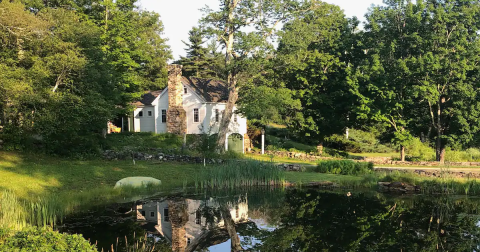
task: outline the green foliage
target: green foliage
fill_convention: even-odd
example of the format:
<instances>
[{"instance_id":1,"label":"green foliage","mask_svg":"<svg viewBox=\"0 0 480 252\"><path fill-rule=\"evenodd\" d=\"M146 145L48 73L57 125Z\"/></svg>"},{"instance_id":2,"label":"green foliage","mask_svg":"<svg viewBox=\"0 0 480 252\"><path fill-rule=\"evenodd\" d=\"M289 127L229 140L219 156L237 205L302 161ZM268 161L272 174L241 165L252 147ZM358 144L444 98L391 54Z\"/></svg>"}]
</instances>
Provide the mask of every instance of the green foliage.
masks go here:
<instances>
[{"instance_id":1,"label":"green foliage","mask_svg":"<svg viewBox=\"0 0 480 252\"><path fill-rule=\"evenodd\" d=\"M351 39L357 24L356 20L347 20L342 10L338 6L317 2L311 10L285 24L280 35L280 41L277 51L276 70L279 80L287 88L292 90L292 99L302 105L300 111L291 114L287 124L295 133L304 138L308 138L312 141L322 142L326 136L343 132L349 123L349 115L355 102L347 84L347 71L351 57L350 51L354 43Z\"/></svg>"},{"instance_id":2,"label":"green foliage","mask_svg":"<svg viewBox=\"0 0 480 252\"><path fill-rule=\"evenodd\" d=\"M129 111L129 104L145 90L163 88L166 82L166 59L170 57L165 41L160 35L163 30L158 14L142 11L135 7L135 1L126 1L94 3L55 2L25 1L25 6L18 1L2 1L0 5L0 83L0 135L6 149L15 150L40 150L50 154L70 156L86 153L93 154L97 153L103 143L102 134L107 122Z\"/></svg>"},{"instance_id":3,"label":"green foliage","mask_svg":"<svg viewBox=\"0 0 480 252\"><path fill-rule=\"evenodd\" d=\"M189 42L182 42L186 45L187 57L183 57L175 63L183 65L183 76L190 77L204 78L208 79L213 78L217 79L224 75L220 69L224 68L222 62L224 56L217 52L216 44L208 46L211 48L202 47L205 42L205 33L197 27L193 27L189 32Z\"/></svg>"},{"instance_id":4,"label":"green foliage","mask_svg":"<svg viewBox=\"0 0 480 252\"><path fill-rule=\"evenodd\" d=\"M326 146L336 149L354 153L390 153L395 151L392 148L385 144L382 144L379 138L380 138L383 132L376 132L372 130L367 131L352 129L349 130L349 140L343 135L334 134L326 138L325 143Z\"/></svg>"},{"instance_id":5,"label":"green foliage","mask_svg":"<svg viewBox=\"0 0 480 252\"><path fill-rule=\"evenodd\" d=\"M265 163L254 161L245 161L231 161L213 168L204 168L196 175L195 182L195 187L208 188L230 188L254 186L277 185L283 184L285 179L285 175L274 163Z\"/></svg>"},{"instance_id":6,"label":"green foliage","mask_svg":"<svg viewBox=\"0 0 480 252\"><path fill-rule=\"evenodd\" d=\"M0 251L32 251L30 252L39 251L50 251L89 252L97 252L96 247L86 240L80 235L75 234L75 235L64 234L54 231L50 228L44 228L30 227L16 233L12 236L6 238L2 245L0 242Z\"/></svg>"},{"instance_id":7,"label":"green foliage","mask_svg":"<svg viewBox=\"0 0 480 252\"><path fill-rule=\"evenodd\" d=\"M423 143L417 138L413 138L405 145L407 158L412 161L434 161L435 159L435 154L434 149L430 147L428 143Z\"/></svg>"},{"instance_id":8,"label":"green foliage","mask_svg":"<svg viewBox=\"0 0 480 252\"><path fill-rule=\"evenodd\" d=\"M148 150L154 148L158 148L167 151L179 150L183 144L183 137L173 134L166 133L162 134L157 134L149 132L122 132L124 133L112 134L108 135L105 143L104 149L108 149L120 151L129 150L136 151L143 151ZM193 138L189 136L189 139L187 139L187 143Z\"/></svg>"},{"instance_id":9,"label":"green foliage","mask_svg":"<svg viewBox=\"0 0 480 252\"><path fill-rule=\"evenodd\" d=\"M322 173L338 174L345 175L359 175L368 174L373 172L373 163L367 162L356 162L349 160L331 160L329 161L323 161L319 162L317 167L315 171Z\"/></svg>"}]
</instances>

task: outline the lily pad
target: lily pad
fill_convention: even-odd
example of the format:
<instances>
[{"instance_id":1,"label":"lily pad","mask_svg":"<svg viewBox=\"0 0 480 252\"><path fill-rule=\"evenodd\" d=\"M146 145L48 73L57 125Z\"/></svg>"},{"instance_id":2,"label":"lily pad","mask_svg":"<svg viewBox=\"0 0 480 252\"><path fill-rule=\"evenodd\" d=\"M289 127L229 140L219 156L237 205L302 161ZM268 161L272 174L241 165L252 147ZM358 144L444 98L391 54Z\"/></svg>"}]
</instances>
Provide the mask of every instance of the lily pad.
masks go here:
<instances>
[{"instance_id":1,"label":"lily pad","mask_svg":"<svg viewBox=\"0 0 480 252\"><path fill-rule=\"evenodd\" d=\"M148 185L160 185L161 181L157 179L150 177L128 177L120 180L116 183L114 188L118 188L123 186L140 187L144 187Z\"/></svg>"}]
</instances>

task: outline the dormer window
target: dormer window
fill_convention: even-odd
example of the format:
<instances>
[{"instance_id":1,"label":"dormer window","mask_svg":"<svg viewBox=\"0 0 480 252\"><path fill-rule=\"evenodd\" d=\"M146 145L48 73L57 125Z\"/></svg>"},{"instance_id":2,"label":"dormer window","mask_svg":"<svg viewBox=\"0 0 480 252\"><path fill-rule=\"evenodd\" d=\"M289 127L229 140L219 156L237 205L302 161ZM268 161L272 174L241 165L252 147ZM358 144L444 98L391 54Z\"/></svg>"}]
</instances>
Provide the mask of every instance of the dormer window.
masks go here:
<instances>
[{"instance_id":1,"label":"dormer window","mask_svg":"<svg viewBox=\"0 0 480 252\"><path fill-rule=\"evenodd\" d=\"M184 94L187 94L188 92L187 87L184 86Z\"/></svg>"}]
</instances>

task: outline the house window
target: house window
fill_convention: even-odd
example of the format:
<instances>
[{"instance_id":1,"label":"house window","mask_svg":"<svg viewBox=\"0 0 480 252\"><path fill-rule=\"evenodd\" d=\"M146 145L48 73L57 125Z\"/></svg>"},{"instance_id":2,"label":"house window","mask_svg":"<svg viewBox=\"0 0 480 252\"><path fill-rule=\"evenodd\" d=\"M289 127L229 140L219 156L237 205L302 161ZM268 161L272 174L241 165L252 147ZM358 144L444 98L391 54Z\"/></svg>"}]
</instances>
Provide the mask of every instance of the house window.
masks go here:
<instances>
[{"instance_id":1,"label":"house window","mask_svg":"<svg viewBox=\"0 0 480 252\"><path fill-rule=\"evenodd\" d=\"M220 114L219 109L215 109L215 121L218 122L219 122Z\"/></svg>"},{"instance_id":2,"label":"house window","mask_svg":"<svg viewBox=\"0 0 480 252\"><path fill-rule=\"evenodd\" d=\"M142 216L145 216L146 214L146 212L145 211L141 211Z\"/></svg>"},{"instance_id":3,"label":"house window","mask_svg":"<svg viewBox=\"0 0 480 252\"><path fill-rule=\"evenodd\" d=\"M153 217L155 216L155 213L154 212L150 212L150 216Z\"/></svg>"},{"instance_id":4,"label":"house window","mask_svg":"<svg viewBox=\"0 0 480 252\"><path fill-rule=\"evenodd\" d=\"M169 222L169 215L168 208L165 208L164 211L164 222Z\"/></svg>"},{"instance_id":5,"label":"house window","mask_svg":"<svg viewBox=\"0 0 480 252\"><path fill-rule=\"evenodd\" d=\"M140 111L138 114L139 117L143 117L143 111Z\"/></svg>"},{"instance_id":6,"label":"house window","mask_svg":"<svg viewBox=\"0 0 480 252\"><path fill-rule=\"evenodd\" d=\"M238 121L237 114L234 114L234 122L236 123Z\"/></svg>"},{"instance_id":7,"label":"house window","mask_svg":"<svg viewBox=\"0 0 480 252\"><path fill-rule=\"evenodd\" d=\"M187 87L184 87L184 94L187 94L188 92Z\"/></svg>"},{"instance_id":8,"label":"house window","mask_svg":"<svg viewBox=\"0 0 480 252\"><path fill-rule=\"evenodd\" d=\"M200 211L196 211L196 215L195 224L201 224L201 212Z\"/></svg>"},{"instance_id":9,"label":"house window","mask_svg":"<svg viewBox=\"0 0 480 252\"><path fill-rule=\"evenodd\" d=\"M196 108L194 110L194 118L193 118L195 123L198 123L199 121L199 110L200 109Z\"/></svg>"},{"instance_id":10,"label":"house window","mask_svg":"<svg viewBox=\"0 0 480 252\"><path fill-rule=\"evenodd\" d=\"M152 111L147 111L147 113L148 117L152 117L153 114Z\"/></svg>"},{"instance_id":11,"label":"house window","mask_svg":"<svg viewBox=\"0 0 480 252\"><path fill-rule=\"evenodd\" d=\"M167 119L167 110L163 109L161 111L161 117L162 123L166 123Z\"/></svg>"}]
</instances>

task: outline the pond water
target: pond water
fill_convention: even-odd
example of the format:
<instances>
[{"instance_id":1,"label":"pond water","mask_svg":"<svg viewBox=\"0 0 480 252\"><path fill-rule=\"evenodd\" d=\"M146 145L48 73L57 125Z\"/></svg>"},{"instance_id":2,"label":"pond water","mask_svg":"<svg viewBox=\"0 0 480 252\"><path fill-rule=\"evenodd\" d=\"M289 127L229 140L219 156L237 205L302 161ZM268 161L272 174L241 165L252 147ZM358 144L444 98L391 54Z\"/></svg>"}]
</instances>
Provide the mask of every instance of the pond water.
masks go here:
<instances>
[{"instance_id":1,"label":"pond water","mask_svg":"<svg viewBox=\"0 0 480 252\"><path fill-rule=\"evenodd\" d=\"M274 189L270 190L220 191L152 197L143 200L100 207L85 213L76 214L65 219L60 231L72 233L79 233L105 251L128 251L196 251L230 251L243 249L250 251L461 251L480 251L479 205L480 199L460 196L440 196L430 197L419 195L389 195L370 191L364 192L349 192L290 189Z\"/></svg>"}]
</instances>

